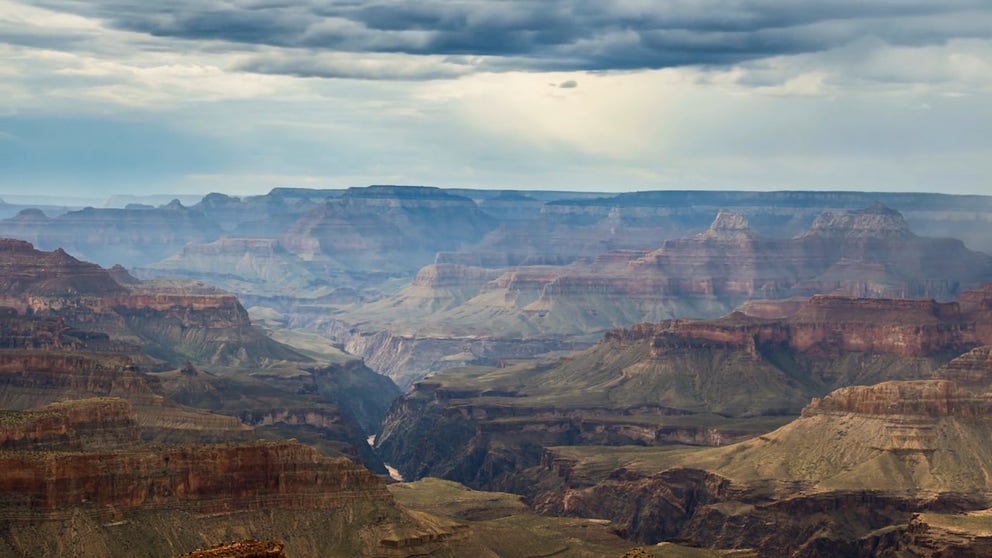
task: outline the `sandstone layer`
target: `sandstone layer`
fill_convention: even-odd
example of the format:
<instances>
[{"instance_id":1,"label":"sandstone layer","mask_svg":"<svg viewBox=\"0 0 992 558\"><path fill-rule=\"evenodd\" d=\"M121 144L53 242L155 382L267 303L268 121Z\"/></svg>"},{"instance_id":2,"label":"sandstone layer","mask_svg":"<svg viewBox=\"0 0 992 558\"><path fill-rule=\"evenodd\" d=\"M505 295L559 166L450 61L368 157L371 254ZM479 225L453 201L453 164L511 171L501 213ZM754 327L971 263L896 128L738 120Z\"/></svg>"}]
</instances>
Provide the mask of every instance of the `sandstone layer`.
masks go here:
<instances>
[{"instance_id":1,"label":"sandstone layer","mask_svg":"<svg viewBox=\"0 0 992 558\"><path fill-rule=\"evenodd\" d=\"M177 364L187 359L221 365L261 364L273 360L308 360L297 352L272 340L252 327L247 313L234 295L200 284L187 282L139 282L119 268L108 271L94 264L80 261L60 249L53 252L36 251L28 242L4 239L0 245L0 269L4 278L0 285L0 305L15 310L18 314L54 318L69 327L105 335L119 343L138 346L144 354Z\"/></svg>"}]
</instances>

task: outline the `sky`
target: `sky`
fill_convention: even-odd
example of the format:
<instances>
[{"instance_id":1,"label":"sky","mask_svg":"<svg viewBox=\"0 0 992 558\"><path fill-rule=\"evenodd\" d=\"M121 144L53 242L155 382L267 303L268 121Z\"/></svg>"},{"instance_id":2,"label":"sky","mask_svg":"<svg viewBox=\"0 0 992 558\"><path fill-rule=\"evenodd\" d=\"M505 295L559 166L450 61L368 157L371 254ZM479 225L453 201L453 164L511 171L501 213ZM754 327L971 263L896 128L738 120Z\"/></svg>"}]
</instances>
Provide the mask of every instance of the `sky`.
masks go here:
<instances>
[{"instance_id":1,"label":"sky","mask_svg":"<svg viewBox=\"0 0 992 558\"><path fill-rule=\"evenodd\" d=\"M618 191L663 189L856 190L992 194L992 3L988 0L433 0L412 1L308 0L0 0L0 195L102 196L118 193L259 194L281 186L336 188L374 184L425 184L449 187Z\"/></svg>"}]
</instances>

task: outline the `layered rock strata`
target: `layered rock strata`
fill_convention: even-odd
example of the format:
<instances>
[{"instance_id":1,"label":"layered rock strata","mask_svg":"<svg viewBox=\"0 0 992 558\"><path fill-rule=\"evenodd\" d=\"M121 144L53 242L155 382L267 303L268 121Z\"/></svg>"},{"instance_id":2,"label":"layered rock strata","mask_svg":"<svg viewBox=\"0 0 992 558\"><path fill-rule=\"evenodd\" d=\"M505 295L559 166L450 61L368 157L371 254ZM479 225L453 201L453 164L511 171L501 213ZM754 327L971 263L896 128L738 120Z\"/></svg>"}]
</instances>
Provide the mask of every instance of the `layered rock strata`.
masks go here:
<instances>
[{"instance_id":1,"label":"layered rock strata","mask_svg":"<svg viewBox=\"0 0 992 558\"><path fill-rule=\"evenodd\" d=\"M992 497L990 478L992 456L983 440L988 436L992 403L988 391L992 368L984 365L984 381L978 381L977 363L988 355L988 346L962 356L938 371L934 379L841 388L807 406L798 420L770 433L725 448L660 452L656 450L617 452L603 447L598 455L561 448L548 451L540 468L532 470L538 485L558 487L535 495L537 508L553 513L610 518L625 525L630 535L644 541L675 539L718 548L753 548L767 556L978 556L987 543L990 524L986 512ZM961 369L969 370L961 387L948 378L961 377ZM601 460L616 467L612 472L602 469ZM971 510L967 515L950 515Z\"/></svg>"},{"instance_id":2,"label":"layered rock strata","mask_svg":"<svg viewBox=\"0 0 992 558\"><path fill-rule=\"evenodd\" d=\"M127 402L119 399L89 399L55 404L36 411L0 413L0 519L6 527L0 538L0 553L23 556L44 556L74 554L116 556L170 556L208 545L235 532L247 538L280 538L288 555L410 556L431 553L446 557L445 540L462 535L428 520L406 514L395 505L382 480L348 459L322 458L315 449L292 441L210 444L147 445L141 442L136 417Z\"/></svg>"},{"instance_id":3,"label":"layered rock strata","mask_svg":"<svg viewBox=\"0 0 992 558\"><path fill-rule=\"evenodd\" d=\"M874 298L931 298L948 302L964 290L992 281L992 257L968 250L959 240L916 237L899 213L879 204L862 210L822 214L803 234L789 239L764 237L754 232L741 212L721 211L708 230L695 236L667 241L656 250L621 250L565 265L502 267L498 276L489 268L451 264L424 268L419 279L399 293L354 309L335 318L343 324L335 329L337 336L370 362L379 362L378 370L405 384L426 372L444 369L443 359L457 354L451 352L437 356L413 350L411 359L391 359L374 345L355 338L379 335L383 331L408 337L454 340L499 336L530 342L565 338L574 342L587 342L610 328L676 317L717 317L753 299L791 299L825 293ZM765 316L785 316L772 308L766 305Z\"/></svg>"},{"instance_id":4,"label":"layered rock strata","mask_svg":"<svg viewBox=\"0 0 992 558\"><path fill-rule=\"evenodd\" d=\"M22 316L51 317L67 327L107 335L109 340L119 341L117 349L137 345L152 356L178 364L187 358L220 365L259 364L274 360L309 360L288 347L275 342L252 327L247 312L233 295L203 285L186 282L139 282L120 269L109 271L92 264L80 261L60 250L49 252L35 250L29 243L4 239L0 244L0 305L12 309Z\"/></svg>"},{"instance_id":5,"label":"layered rock strata","mask_svg":"<svg viewBox=\"0 0 992 558\"><path fill-rule=\"evenodd\" d=\"M516 489L515 471L538 464L544 447L563 445L669 445L674 444L723 445L751 437L797 416L812 397L821 397L840 387L896 380L927 380L949 359L980 345L992 343L983 326L992 320L987 310L962 310L958 302L938 303L931 300L856 299L844 296L814 296L788 318L762 319L735 313L718 320L674 320L613 331L591 350L552 363L523 365L502 369L473 368L453 369L417 383L390 411L376 444L383 456L407 477L440 476L486 488ZM982 359L980 350L970 358Z\"/></svg>"}]
</instances>

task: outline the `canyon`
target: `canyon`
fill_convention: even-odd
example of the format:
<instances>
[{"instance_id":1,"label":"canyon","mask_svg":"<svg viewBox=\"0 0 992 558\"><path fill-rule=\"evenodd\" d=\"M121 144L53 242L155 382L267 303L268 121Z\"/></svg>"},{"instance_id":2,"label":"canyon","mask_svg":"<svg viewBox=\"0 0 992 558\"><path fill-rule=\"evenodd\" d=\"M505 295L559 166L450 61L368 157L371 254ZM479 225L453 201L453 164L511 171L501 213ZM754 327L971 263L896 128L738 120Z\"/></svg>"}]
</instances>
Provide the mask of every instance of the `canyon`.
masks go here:
<instances>
[{"instance_id":1,"label":"canyon","mask_svg":"<svg viewBox=\"0 0 992 558\"><path fill-rule=\"evenodd\" d=\"M579 261L563 266L536 265L496 269L436 263L421 270L410 285L399 292L332 317L329 326L351 351L373 362L403 387L429 372L438 372L457 363L485 364L494 360L533 357L557 351L565 344L590 343L608 329L676 317L718 317L753 299L805 297L818 293L842 293L860 297L925 297L948 301L964 290L992 281L992 257L969 250L958 240L917 237L900 214L879 204L862 210L821 214L804 234L788 239L763 238L753 231L742 213L721 211L707 230L692 237L665 241L659 249L609 251L590 261ZM498 349L490 342L488 351L466 347L482 345L496 336L517 341ZM438 352L443 341L450 347Z\"/></svg>"},{"instance_id":2,"label":"canyon","mask_svg":"<svg viewBox=\"0 0 992 558\"><path fill-rule=\"evenodd\" d=\"M0 555L203 556L896 556L981 555L991 532L988 439L992 365L992 263L988 235L992 197L844 192L643 192L618 195L375 186L334 190L279 188L263 196L208 195L197 203L103 209L0 207L0 247L0 521Z\"/></svg>"},{"instance_id":3,"label":"canyon","mask_svg":"<svg viewBox=\"0 0 992 558\"><path fill-rule=\"evenodd\" d=\"M546 447L593 445L722 445L747 439L793 420L812 399L846 386L931 378L939 367L970 349L992 343L992 322L987 289L964 294L959 301L941 303L928 299L860 299L847 296L819 295L793 307L793 314L779 318L754 317L738 312L716 320L673 320L613 330L591 349L548 363L528 363L504 368L472 366L450 370L420 381L393 406L375 443L380 453L407 478L434 476L452 479L477 488L520 490L519 470L538 465Z\"/></svg>"}]
</instances>

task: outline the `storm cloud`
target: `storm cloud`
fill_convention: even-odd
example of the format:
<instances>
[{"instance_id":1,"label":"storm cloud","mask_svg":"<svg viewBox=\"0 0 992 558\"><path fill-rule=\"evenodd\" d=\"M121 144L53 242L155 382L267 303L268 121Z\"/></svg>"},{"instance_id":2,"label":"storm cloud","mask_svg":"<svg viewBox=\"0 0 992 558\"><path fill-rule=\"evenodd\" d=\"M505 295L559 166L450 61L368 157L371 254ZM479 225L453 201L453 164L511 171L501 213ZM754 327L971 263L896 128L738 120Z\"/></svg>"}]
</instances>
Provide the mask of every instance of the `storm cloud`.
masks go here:
<instances>
[{"instance_id":1,"label":"storm cloud","mask_svg":"<svg viewBox=\"0 0 992 558\"><path fill-rule=\"evenodd\" d=\"M712 66L730 65L768 57L825 51L868 38L896 46L940 45L951 39L986 38L992 25L992 13L986 0L864 2L847 0L802 3L791 0L704 0L669 2L630 0L604 2L597 0L483 0L399 2L288 2L277 0L176 0L165 4L140 0L95 0L88 2L45 0L35 5L98 19L114 29L199 43L212 42L259 53L241 62L240 68L258 72L335 77L430 79L479 70L576 71L636 70L699 65ZM393 54L429 58L442 67L392 71L390 64L369 64L357 69L327 58L328 53Z\"/></svg>"}]
</instances>

